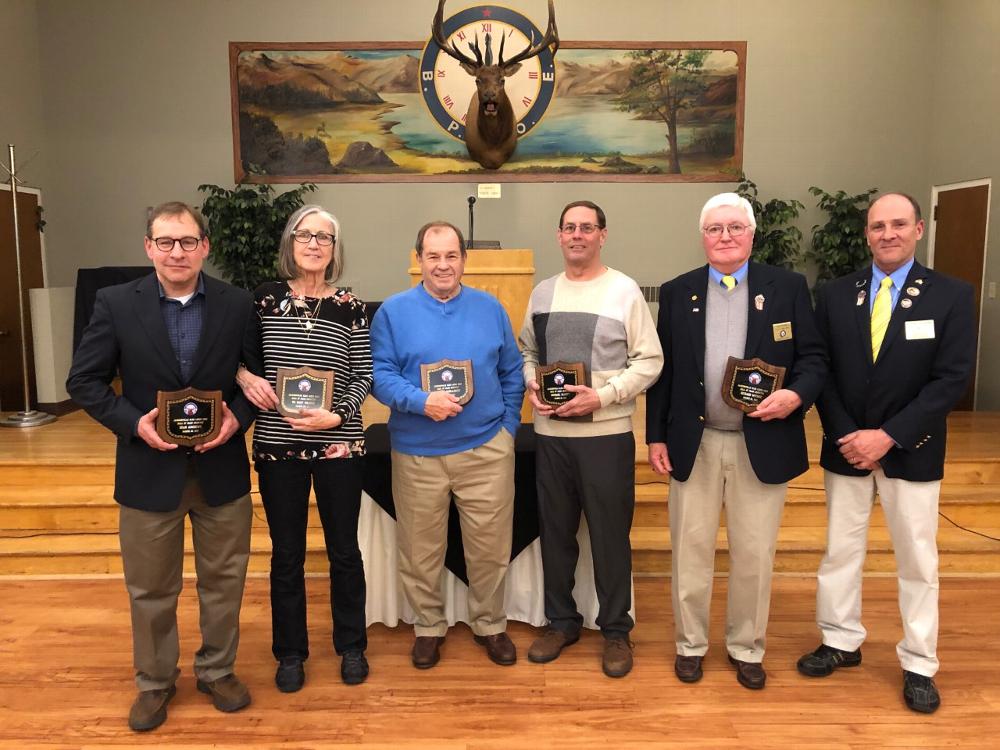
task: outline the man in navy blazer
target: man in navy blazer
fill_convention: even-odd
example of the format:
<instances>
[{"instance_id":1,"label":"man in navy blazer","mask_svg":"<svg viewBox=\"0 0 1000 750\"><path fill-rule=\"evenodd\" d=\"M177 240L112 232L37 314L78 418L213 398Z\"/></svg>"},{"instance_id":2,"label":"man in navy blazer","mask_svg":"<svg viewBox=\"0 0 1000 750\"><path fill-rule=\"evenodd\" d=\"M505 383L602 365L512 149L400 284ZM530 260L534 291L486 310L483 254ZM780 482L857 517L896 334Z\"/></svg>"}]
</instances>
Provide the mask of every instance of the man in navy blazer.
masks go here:
<instances>
[{"instance_id":1,"label":"man in navy blazer","mask_svg":"<svg viewBox=\"0 0 1000 750\"><path fill-rule=\"evenodd\" d=\"M239 635L239 615L249 554L251 516L249 469L244 434L256 413L234 382L247 336L254 335L251 295L200 272L210 248L203 217L184 203L165 203L152 210L144 246L155 272L132 282L99 290L90 322L75 353L66 388L76 403L117 436L115 498L120 505L119 533L126 584L130 596L136 681L139 693L129 715L129 726L138 732L153 729L166 719L168 703L175 693L179 655L176 610L182 584L185 517L191 517L203 644L193 659L198 689L210 695L216 708L229 713L250 704L250 694L233 672ZM223 392L222 423L218 438L189 450L162 440L155 431L157 392L178 390L188 386ZM116 374L121 378L121 396L109 386Z\"/></svg>"},{"instance_id":2,"label":"man in navy blazer","mask_svg":"<svg viewBox=\"0 0 1000 750\"><path fill-rule=\"evenodd\" d=\"M877 490L892 538L898 569L900 610L905 633L896 650L904 672L903 699L912 710L929 714L940 706L940 696L932 678L937 671L938 593L937 515L946 444L946 417L963 393L975 363L975 321L972 286L924 267L914 260L916 244L925 231L919 205L911 196L890 192L869 205L865 234L874 259L872 265L824 285L817 300L817 319L831 356L831 376L818 402L824 432L821 459L825 472L828 518L827 550L818 571L817 618L823 644L797 662L801 674L826 677L839 667L859 666L866 631L861 622L861 585L871 507Z\"/></svg>"},{"instance_id":3,"label":"man in navy blazer","mask_svg":"<svg viewBox=\"0 0 1000 750\"><path fill-rule=\"evenodd\" d=\"M749 261L756 224L750 203L734 193L724 193L711 198L703 208L699 225L708 265L679 276L661 286L657 327L664 354L663 374L647 396L647 437L650 464L657 473L671 475L669 502L672 549L672 589L676 647L675 674L682 682L695 682L702 678L702 660L708 648L708 627L716 538L722 507L726 509L730 565L727 612L726 647L740 684L751 689L763 688L767 677L762 665L769 608L772 565L788 481L808 468L803 416L822 388L827 371L824 347L815 325L806 279L797 273ZM757 358L786 370L784 384L746 414L722 401L723 378L728 358Z\"/></svg>"}]
</instances>

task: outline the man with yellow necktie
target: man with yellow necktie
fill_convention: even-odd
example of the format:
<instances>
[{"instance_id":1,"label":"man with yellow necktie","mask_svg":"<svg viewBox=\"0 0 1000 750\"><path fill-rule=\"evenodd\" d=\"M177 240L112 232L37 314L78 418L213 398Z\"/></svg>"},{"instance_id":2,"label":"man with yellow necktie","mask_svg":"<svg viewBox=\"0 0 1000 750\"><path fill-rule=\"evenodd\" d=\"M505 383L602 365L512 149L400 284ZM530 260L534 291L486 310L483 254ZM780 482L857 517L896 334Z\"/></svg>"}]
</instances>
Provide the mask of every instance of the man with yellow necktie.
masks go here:
<instances>
[{"instance_id":1,"label":"man with yellow necktie","mask_svg":"<svg viewBox=\"0 0 1000 750\"><path fill-rule=\"evenodd\" d=\"M823 643L798 661L798 672L811 677L827 676L840 667L859 666L866 631L861 622L861 587L870 512L877 491L889 528L897 561L899 598L904 634L896 649L904 673L903 694L906 705L916 712L933 713L941 703L933 677L939 668L936 652L938 625L938 560L936 544L938 498L944 463L947 415L962 395L975 362L975 324L972 287L926 268L914 260L916 244L925 230L918 203L906 194L888 193L869 204L865 234L874 259L871 266L824 285L817 299L817 321L829 348L831 375L817 403L824 430L821 463L825 471L828 516L827 549L818 571L817 620Z\"/></svg>"},{"instance_id":2,"label":"man with yellow necktie","mask_svg":"<svg viewBox=\"0 0 1000 750\"><path fill-rule=\"evenodd\" d=\"M765 688L764 656L773 560L788 481L809 468L802 417L823 388L827 372L823 342L817 331L805 277L791 271L750 261L756 223L751 205L736 193L722 193L708 200L698 218L701 241L708 264L670 280L660 290L657 329L665 357L661 377L647 395L647 439L651 469L670 478L669 504L672 550L672 598L675 627L675 674L681 682L693 683L703 678L702 661L709 647L708 636L717 533L724 507L730 560L726 622L726 650L740 684L754 690ZM728 358L758 358L785 371L784 383L747 414L722 399ZM751 386L762 383L760 371L748 374Z\"/></svg>"}]
</instances>

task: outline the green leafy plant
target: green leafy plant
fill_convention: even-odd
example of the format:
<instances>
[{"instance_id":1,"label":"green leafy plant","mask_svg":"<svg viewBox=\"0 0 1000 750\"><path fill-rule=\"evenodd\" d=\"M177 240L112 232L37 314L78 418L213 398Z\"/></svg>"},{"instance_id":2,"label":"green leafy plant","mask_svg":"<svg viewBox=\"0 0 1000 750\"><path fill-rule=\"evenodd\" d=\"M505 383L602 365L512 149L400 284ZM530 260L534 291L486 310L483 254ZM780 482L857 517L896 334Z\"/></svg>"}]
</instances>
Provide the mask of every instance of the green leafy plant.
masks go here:
<instances>
[{"instance_id":1,"label":"green leafy plant","mask_svg":"<svg viewBox=\"0 0 1000 750\"><path fill-rule=\"evenodd\" d=\"M278 195L271 185L250 185L241 183L230 189L210 184L201 184L197 189L207 195L200 209L207 221L211 245L211 258L214 265L219 268L224 277L236 286L252 290L265 281L277 278L276 264L281 233L290 215L304 204L304 195L317 189L315 184L307 183Z\"/></svg>"},{"instance_id":2,"label":"green leafy plant","mask_svg":"<svg viewBox=\"0 0 1000 750\"><path fill-rule=\"evenodd\" d=\"M818 197L817 205L828 214L829 218L825 224L813 226L811 247L805 256L816 264L817 274L814 292L828 281L858 270L870 262L869 250L864 235L867 207L872 196L878 191L876 187L855 195L849 195L842 190L832 194L814 186L809 188L809 192Z\"/></svg>"},{"instance_id":3,"label":"green leafy plant","mask_svg":"<svg viewBox=\"0 0 1000 750\"><path fill-rule=\"evenodd\" d=\"M790 222L797 218L804 207L802 203L793 199L787 201L773 198L764 203L760 202L757 185L745 175L741 175L741 181L735 191L751 203L757 223L757 227L754 233L752 256L754 261L790 269L794 268L800 259L801 251L802 232Z\"/></svg>"}]
</instances>

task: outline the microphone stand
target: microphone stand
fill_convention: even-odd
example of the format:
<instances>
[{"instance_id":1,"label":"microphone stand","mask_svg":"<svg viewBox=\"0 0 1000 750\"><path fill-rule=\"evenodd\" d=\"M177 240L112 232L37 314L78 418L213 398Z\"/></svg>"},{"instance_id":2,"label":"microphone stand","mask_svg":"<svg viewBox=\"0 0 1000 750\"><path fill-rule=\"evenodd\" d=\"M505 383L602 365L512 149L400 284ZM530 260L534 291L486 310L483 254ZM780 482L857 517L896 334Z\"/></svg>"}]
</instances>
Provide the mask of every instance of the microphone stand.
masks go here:
<instances>
[{"instance_id":1,"label":"microphone stand","mask_svg":"<svg viewBox=\"0 0 1000 750\"><path fill-rule=\"evenodd\" d=\"M0 427L33 427L55 422L56 416L32 409L30 399L30 389L28 365L26 330L26 314L24 304L24 298L17 204L17 187L18 181L15 160L14 145L8 145L10 167L4 167L9 176L13 215L14 246L16 261L19 318L20 324L24 409L0 419Z\"/></svg>"},{"instance_id":2,"label":"microphone stand","mask_svg":"<svg viewBox=\"0 0 1000 750\"><path fill-rule=\"evenodd\" d=\"M469 196L467 200L469 209L468 220L468 236L466 246L467 249L471 249L475 246L473 240L474 234L474 205L477 199L475 196Z\"/></svg>"}]
</instances>

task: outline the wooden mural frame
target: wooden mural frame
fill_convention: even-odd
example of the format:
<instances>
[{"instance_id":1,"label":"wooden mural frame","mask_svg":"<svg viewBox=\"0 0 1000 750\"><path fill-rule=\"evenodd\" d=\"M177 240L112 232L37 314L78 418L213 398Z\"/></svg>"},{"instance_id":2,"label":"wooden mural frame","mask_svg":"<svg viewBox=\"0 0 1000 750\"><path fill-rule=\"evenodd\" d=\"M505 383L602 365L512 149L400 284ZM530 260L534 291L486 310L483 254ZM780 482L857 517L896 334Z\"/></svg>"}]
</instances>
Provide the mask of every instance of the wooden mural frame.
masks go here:
<instances>
[{"instance_id":1,"label":"wooden mural frame","mask_svg":"<svg viewBox=\"0 0 1000 750\"><path fill-rule=\"evenodd\" d=\"M556 58L557 64L575 55L598 58L603 54L612 61L630 53L653 54L665 50L692 51L704 50L710 53L735 53L735 83L728 67L724 76L720 72L713 84L721 92L717 97L725 105L713 107L706 95L701 101L709 103L701 108L709 118L724 116L725 119L707 121L689 127L690 132L698 132L696 128L708 128L715 122L722 122L721 136L713 133L703 139L709 149L719 147L712 145L721 137L721 148L728 148L731 140L732 153L725 152L714 157L720 163L716 167L711 152L704 154L702 170L674 173L651 166L642 167L642 161L655 161L661 152L632 156L619 153L618 161L604 153L599 158L607 156L606 163L593 162L587 165L588 171L580 171L583 165L548 169L544 167L519 167L544 171L516 171L519 152L515 152L513 159L498 170L484 170L468 159L468 171L429 174L409 171L398 171L380 166L365 171L329 172L312 172L307 168L296 169L294 173L254 173L247 168L253 161L244 161L243 146L247 145L248 155L286 153L273 143L267 148L241 134L241 113L247 115L243 125L267 120L271 124L266 132L268 137L281 139L280 144L287 145L286 134L266 115L258 115L250 111L261 102L255 104L241 101L239 70L240 56L246 53L257 54L261 60L269 52L278 53L271 57L296 60L293 53L308 55L357 52L363 57L401 55L407 51L423 51L427 41L365 42L229 42L229 51L234 177L236 183L294 184L304 182L329 183L472 182L622 182L657 183L692 182L733 182L738 180L743 167L747 42L739 41L649 42L635 41L562 41ZM321 150L326 151L331 168L337 170L346 160L346 156L336 165L330 158L329 150L333 140L322 121L322 130L316 129L317 135L306 137L303 132L289 134L293 141L289 150L322 159ZM623 96L599 95L592 100L607 108L616 108L631 121L648 129L651 123L667 128L665 119L661 122L652 116L639 118L624 110ZM311 113L316 110L299 110L274 111L277 116ZM394 135L392 131L399 121L379 125L384 134ZM705 83L700 91L702 96L713 87ZM245 90L259 93L267 87L254 89L248 84ZM428 163L439 155L430 154L423 157ZM661 158L669 160L669 149L664 149ZM367 119L372 125L380 116ZM326 144L320 134L331 137ZM430 119L430 114L425 105L424 114ZM678 148L679 157L684 157L684 151ZM711 73L707 70L704 77L709 80ZM578 151L574 158L583 159ZM557 71L556 86L560 83ZM269 58L265 63L274 64ZM344 132L335 129L334 134ZM549 158L543 155L538 160Z\"/></svg>"}]
</instances>

